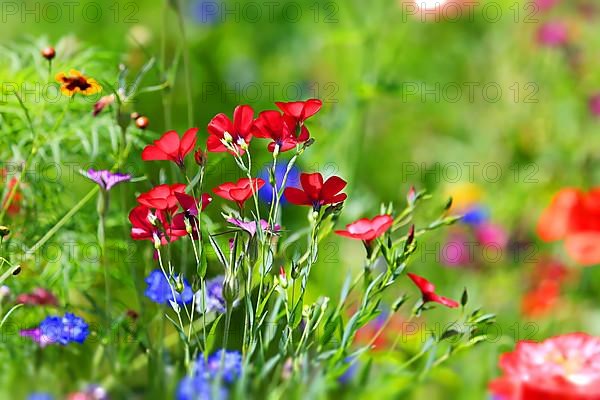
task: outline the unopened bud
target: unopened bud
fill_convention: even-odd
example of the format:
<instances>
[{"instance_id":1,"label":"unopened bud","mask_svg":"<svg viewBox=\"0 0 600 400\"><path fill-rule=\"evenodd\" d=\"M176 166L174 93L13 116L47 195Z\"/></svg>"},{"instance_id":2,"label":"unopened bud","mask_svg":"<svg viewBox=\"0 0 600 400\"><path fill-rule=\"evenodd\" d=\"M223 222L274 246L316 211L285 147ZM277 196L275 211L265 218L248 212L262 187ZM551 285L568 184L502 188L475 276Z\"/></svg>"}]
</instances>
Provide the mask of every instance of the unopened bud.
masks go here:
<instances>
[{"instance_id":1,"label":"unopened bud","mask_svg":"<svg viewBox=\"0 0 600 400\"><path fill-rule=\"evenodd\" d=\"M50 61L55 58L56 53L54 48L52 47L46 47L41 51L41 55L46 59L49 61Z\"/></svg>"},{"instance_id":2,"label":"unopened bud","mask_svg":"<svg viewBox=\"0 0 600 400\"><path fill-rule=\"evenodd\" d=\"M233 276L229 271L226 275L223 285L223 297L228 304L232 304L237 298L239 294L239 284L235 276Z\"/></svg>"},{"instance_id":3,"label":"unopened bud","mask_svg":"<svg viewBox=\"0 0 600 400\"><path fill-rule=\"evenodd\" d=\"M193 230L193 228L188 219L189 218L184 218L184 223L186 231L188 234L192 234Z\"/></svg>"},{"instance_id":4,"label":"unopened bud","mask_svg":"<svg viewBox=\"0 0 600 400\"><path fill-rule=\"evenodd\" d=\"M288 281L286 275L285 269L284 269L282 265L280 268L279 275L279 281L280 285L283 289L287 289L288 285Z\"/></svg>"},{"instance_id":5,"label":"unopened bud","mask_svg":"<svg viewBox=\"0 0 600 400\"><path fill-rule=\"evenodd\" d=\"M149 120L148 118L144 116L139 116L135 121L136 126L140 129L146 129L149 125Z\"/></svg>"},{"instance_id":6,"label":"unopened bud","mask_svg":"<svg viewBox=\"0 0 600 400\"><path fill-rule=\"evenodd\" d=\"M159 235L155 233L153 233L153 241L155 249L159 249L161 245L161 241Z\"/></svg>"},{"instance_id":7,"label":"unopened bud","mask_svg":"<svg viewBox=\"0 0 600 400\"><path fill-rule=\"evenodd\" d=\"M415 186L411 186L407 194L407 202L409 206L413 206L416 199L416 191L414 187Z\"/></svg>"},{"instance_id":8,"label":"unopened bud","mask_svg":"<svg viewBox=\"0 0 600 400\"><path fill-rule=\"evenodd\" d=\"M17 266L15 270L12 273L13 276L19 275L22 270L20 266Z\"/></svg>"},{"instance_id":9,"label":"unopened bud","mask_svg":"<svg viewBox=\"0 0 600 400\"><path fill-rule=\"evenodd\" d=\"M185 287L184 284L183 279L180 274L175 280L175 291L176 289L177 293L181 293L183 292Z\"/></svg>"},{"instance_id":10,"label":"unopened bud","mask_svg":"<svg viewBox=\"0 0 600 400\"><path fill-rule=\"evenodd\" d=\"M206 165L207 161L207 154L203 151L200 149L198 149L194 154L194 159L197 165L202 166Z\"/></svg>"}]
</instances>

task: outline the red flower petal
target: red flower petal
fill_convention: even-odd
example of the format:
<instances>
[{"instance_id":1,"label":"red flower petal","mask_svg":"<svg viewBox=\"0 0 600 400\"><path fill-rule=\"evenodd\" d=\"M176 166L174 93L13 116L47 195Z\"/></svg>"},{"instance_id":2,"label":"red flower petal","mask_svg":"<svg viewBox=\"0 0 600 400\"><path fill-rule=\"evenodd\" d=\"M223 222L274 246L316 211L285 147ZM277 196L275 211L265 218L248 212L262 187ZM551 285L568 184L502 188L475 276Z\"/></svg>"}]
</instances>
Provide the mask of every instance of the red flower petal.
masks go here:
<instances>
[{"instance_id":1,"label":"red flower petal","mask_svg":"<svg viewBox=\"0 0 600 400\"><path fill-rule=\"evenodd\" d=\"M293 204L298 205L312 205L312 202L305 192L297 188L291 187L287 187L284 191L284 195L287 201Z\"/></svg>"},{"instance_id":2,"label":"red flower petal","mask_svg":"<svg viewBox=\"0 0 600 400\"><path fill-rule=\"evenodd\" d=\"M193 150L196 145L198 128L191 128L186 131L181 140L179 151L181 158L183 158Z\"/></svg>"},{"instance_id":3,"label":"red flower petal","mask_svg":"<svg viewBox=\"0 0 600 400\"><path fill-rule=\"evenodd\" d=\"M554 196L549 207L545 209L540 218L537 228L537 232L541 239L545 241L552 241L561 239L566 235L571 214L574 207L581 201L582 193L576 189L568 188L560 191Z\"/></svg>"}]
</instances>

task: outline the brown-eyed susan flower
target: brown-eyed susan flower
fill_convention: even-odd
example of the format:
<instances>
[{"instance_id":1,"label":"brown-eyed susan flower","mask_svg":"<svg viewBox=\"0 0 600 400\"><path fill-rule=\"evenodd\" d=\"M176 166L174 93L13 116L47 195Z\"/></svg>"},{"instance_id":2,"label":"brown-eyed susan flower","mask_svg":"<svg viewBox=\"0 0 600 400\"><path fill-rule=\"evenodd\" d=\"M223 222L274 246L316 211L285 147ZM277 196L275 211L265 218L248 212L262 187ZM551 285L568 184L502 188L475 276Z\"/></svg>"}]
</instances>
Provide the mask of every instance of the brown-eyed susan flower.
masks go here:
<instances>
[{"instance_id":1,"label":"brown-eyed susan flower","mask_svg":"<svg viewBox=\"0 0 600 400\"><path fill-rule=\"evenodd\" d=\"M67 96L71 97L77 93L80 93L84 95L92 95L102 91L102 88L95 79L86 77L77 70L71 69L68 74L61 72L56 75L56 80L61 84L60 91Z\"/></svg>"}]
</instances>

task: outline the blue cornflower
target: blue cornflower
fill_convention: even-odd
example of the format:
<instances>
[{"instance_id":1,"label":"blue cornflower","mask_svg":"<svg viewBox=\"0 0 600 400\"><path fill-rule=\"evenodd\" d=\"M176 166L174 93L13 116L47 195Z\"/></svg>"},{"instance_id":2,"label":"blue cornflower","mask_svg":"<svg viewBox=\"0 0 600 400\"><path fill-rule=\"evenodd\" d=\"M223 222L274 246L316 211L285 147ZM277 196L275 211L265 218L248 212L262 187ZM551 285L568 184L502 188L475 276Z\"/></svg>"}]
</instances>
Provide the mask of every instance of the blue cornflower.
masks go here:
<instances>
[{"instance_id":1,"label":"blue cornflower","mask_svg":"<svg viewBox=\"0 0 600 400\"><path fill-rule=\"evenodd\" d=\"M47 393L39 392L35 392L37 393L32 393L27 396L27 400L54 400L54 398L51 394Z\"/></svg>"},{"instance_id":2,"label":"blue cornflower","mask_svg":"<svg viewBox=\"0 0 600 400\"><path fill-rule=\"evenodd\" d=\"M484 207L479 205L476 205L469 208L464 214L462 218L462 222L471 225L478 225L484 222L489 218L489 214L488 210Z\"/></svg>"},{"instance_id":3,"label":"blue cornflower","mask_svg":"<svg viewBox=\"0 0 600 400\"><path fill-rule=\"evenodd\" d=\"M225 276L221 275L206 281L206 294L204 296L201 288L196 294L196 307L199 313L201 314L213 312L220 313L225 313L226 309L226 303L222 293L224 278Z\"/></svg>"},{"instance_id":4,"label":"blue cornflower","mask_svg":"<svg viewBox=\"0 0 600 400\"><path fill-rule=\"evenodd\" d=\"M345 363L349 364L346 370L342 375L338 377L338 382L344 385L348 384L353 380L356 375L358 371L358 363L351 357L346 357L344 360Z\"/></svg>"},{"instance_id":5,"label":"blue cornflower","mask_svg":"<svg viewBox=\"0 0 600 400\"><path fill-rule=\"evenodd\" d=\"M63 327L63 341L72 342L83 343L89 334L89 327L82 318L78 317L71 313L66 313L62 319Z\"/></svg>"},{"instance_id":6,"label":"blue cornflower","mask_svg":"<svg viewBox=\"0 0 600 400\"><path fill-rule=\"evenodd\" d=\"M73 342L79 343L83 343L89 334L89 329L88 325L82 318L78 317L71 313L66 313L64 317L56 316L48 316L40 323L39 327L21 331L21 336L28 337L43 346L50 344L57 344L66 345Z\"/></svg>"},{"instance_id":7,"label":"blue cornflower","mask_svg":"<svg viewBox=\"0 0 600 400\"><path fill-rule=\"evenodd\" d=\"M145 279L147 286L144 294L151 300L159 304L165 304L173 300L173 292L169 283L160 269L155 269ZM178 304L187 304L191 302L193 298L193 293L190 284L185 278L183 281L183 290L180 294L176 292L176 300ZM175 280L179 277L175 276Z\"/></svg>"},{"instance_id":8,"label":"blue cornflower","mask_svg":"<svg viewBox=\"0 0 600 400\"><path fill-rule=\"evenodd\" d=\"M228 392L225 384L229 384L235 381L241 373L242 365L242 358L241 353L234 351L219 350L211 355L206 361L201 353L192 368L191 374L183 378L179 383L176 395L177 400L219 400L228 398ZM221 377L221 382L217 382L218 377Z\"/></svg>"},{"instance_id":9,"label":"blue cornflower","mask_svg":"<svg viewBox=\"0 0 600 400\"><path fill-rule=\"evenodd\" d=\"M261 178L265 181L265 185L260 189L258 193L261 200L267 203L271 203L273 187L270 183L270 172L272 165L270 164L265 164L264 168L260 171L259 176ZM300 183L300 175L299 171L296 167L292 167L288 175L286 182L285 187L299 187ZM278 191L280 190L287 167L287 163L277 163L275 170L275 179ZM286 204L287 201L283 195L280 202L282 204Z\"/></svg>"}]
</instances>

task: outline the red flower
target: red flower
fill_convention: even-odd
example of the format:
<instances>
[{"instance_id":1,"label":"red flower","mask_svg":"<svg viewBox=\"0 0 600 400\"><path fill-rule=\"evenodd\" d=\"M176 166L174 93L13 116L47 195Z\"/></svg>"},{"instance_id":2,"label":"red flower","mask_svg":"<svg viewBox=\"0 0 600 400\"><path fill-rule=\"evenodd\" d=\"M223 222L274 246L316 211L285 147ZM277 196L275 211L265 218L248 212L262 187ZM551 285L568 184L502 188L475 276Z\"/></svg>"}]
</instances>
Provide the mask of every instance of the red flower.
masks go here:
<instances>
[{"instance_id":1,"label":"red flower","mask_svg":"<svg viewBox=\"0 0 600 400\"><path fill-rule=\"evenodd\" d=\"M209 122L208 127L209 136L207 140L207 150L210 152L222 152L229 151L222 141L225 139L226 133L232 138L231 146L236 149L239 154L244 154L245 150L240 145L248 145L252 137L251 129L253 124L254 112L250 106L246 105L242 105L235 108L233 116L233 121L223 113L217 115Z\"/></svg>"},{"instance_id":2,"label":"red flower","mask_svg":"<svg viewBox=\"0 0 600 400\"><path fill-rule=\"evenodd\" d=\"M560 291L560 285L558 282L551 280L544 280L523 296L521 307L523 314L529 317L539 317L550 313L556 306L559 299Z\"/></svg>"},{"instance_id":3,"label":"red flower","mask_svg":"<svg viewBox=\"0 0 600 400\"><path fill-rule=\"evenodd\" d=\"M298 142L304 142L308 140L310 136L309 132L304 125L305 120L317 113L322 106L322 101L317 99L310 99L306 101L286 102L277 102L275 103L278 108L283 111L285 120L290 130Z\"/></svg>"},{"instance_id":4,"label":"red flower","mask_svg":"<svg viewBox=\"0 0 600 400\"><path fill-rule=\"evenodd\" d=\"M550 205L545 209L540 218L537 228L538 235L545 241L552 241L564 239L567 252L573 259L583 265L592 265L600 263L600 223L600 188L593 189L586 194L576 189L567 188L558 192L554 197Z\"/></svg>"},{"instance_id":5,"label":"red flower","mask_svg":"<svg viewBox=\"0 0 600 400\"><path fill-rule=\"evenodd\" d=\"M389 215L378 215L372 219L364 218L347 225L345 230L338 230L334 232L339 235L368 242L372 241L386 232L393 224L393 218Z\"/></svg>"},{"instance_id":6,"label":"red flower","mask_svg":"<svg viewBox=\"0 0 600 400\"><path fill-rule=\"evenodd\" d=\"M412 280L422 293L423 303L432 302L438 303L447 307L454 308L458 307L459 303L453 300L439 295L435 293L435 286L429 281L422 277L412 273L408 273L409 278Z\"/></svg>"},{"instance_id":7,"label":"red flower","mask_svg":"<svg viewBox=\"0 0 600 400\"><path fill-rule=\"evenodd\" d=\"M572 333L553 337L539 343L524 341L520 341L513 352L505 353L500 357L499 365L504 375L490 383L491 392L505 400L600 400L600 338L583 333Z\"/></svg>"},{"instance_id":8,"label":"red flower","mask_svg":"<svg viewBox=\"0 0 600 400\"><path fill-rule=\"evenodd\" d=\"M197 218L198 214L198 204L201 204L202 212L212 201L212 197L206 193L202 195L200 200L196 199L192 196L182 193L174 193L177 199L184 211L175 215L173 218L171 226L174 229L187 231L186 226L186 219L192 230L192 237L197 240L198 234L196 227L199 222Z\"/></svg>"},{"instance_id":9,"label":"red flower","mask_svg":"<svg viewBox=\"0 0 600 400\"><path fill-rule=\"evenodd\" d=\"M290 203L298 205L307 205L312 206L315 211L318 211L322 205L340 203L346 199L347 195L343 193L339 193L347 184L344 180L336 176L332 176L324 182L323 177L320 173L314 173L310 174L302 173L300 179L303 190L297 188L289 187L284 190L284 196Z\"/></svg>"},{"instance_id":10,"label":"red flower","mask_svg":"<svg viewBox=\"0 0 600 400\"><path fill-rule=\"evenodd\" d=\"M253 135L259 138L269 138L273 140L268 146L268 151L273 152L276 145L279 145L279 151L284 152L295 148L299 142L293 134L289 126L285 121L284 117L279 111L269 110L260 113L253 126Z\"/></svg>"},{"instance_id":11,"label":"red flower","mask_svg":"<svg viewBox=\"0 0 600 400\"><path fill-rule=\"evenodd\" d=\"M170 241L174 241L179 237L187 235L187 231L178 227L170 226L163 211L158 210L154 213L146 206L140 205L131 210L129 215L129 219L132 225L131 234L132 239L137 240L150 240L156 243L167 244L167 235Z\"/></svg>"},{"instance_id":12,"label":"red flower","mask_svg":"<svg viewBox=\"0 0 600 400\"><path fill-rule=\"evenodd\" d=\"M175 184L173 185L163 184L153 188L148 192L140 194L137 199L138 203L149 208L153 208L159 210L167 210L171 212L176 210L178 204L178 200L175 193L185 193L186 184Z\"/></svg>"},{"instance_id":13,"label":"red flower","mask_svg":"<svg viewBox=\"0 0 600 400\"><path fill-rule=\"evenodd\" d=\"M20 204L23 199L23 196L20 190L17 189L12 197L11 201L7 209L7 214L12 215L17 214L21 208ZM6 196L2 202L2 207L5 207L10 195L18 181L18 180L15 176L8 181L8 186L6 190ZM7 172L4 168L0 168L0 177L1 181L6 182ZM0 193L3 191L0 187Z\"/></svg>"},{"instance_id":14,"label":"red flower","mask_svg":"<svg viewBox=\"0 0 600 400\"><path fill-rule=\"evenodd\" d=\"M159 139L154 141L154 144L146 146L142 152L142 159L146 161L157 160L167 160L175 162L180 167L184 166L184 157L193 150L196 144L198 128L192 128L187 130L181 139L180 138L176 131L168 131Z\"/></svg>"},{"instance_id":15,"label":"red flower","mask_svg":"<svg viewBox=\"0 0 600 400\"><path fill-rule=\"evenodd\" d=\"M24 293L17 296L16 301L17 304L31 305L46 306L44 305L58 306L58 300L52 293L47 290L43 288L36 288L30 293Z\"/></svg>"},{"instance_id":16,"label":"red flower","mask_svg":"<svg viewBox=\"0 0 600 400\"><path fill-rule=\"evenodd\" d=\"M249 199L255 193L265 184L265 180L258 178L253 178L251 182L249 178L241 178L236 183L228 182L224 183L213 189L213 192L219 196L228 200L235 201L241 209L245 201Z\"/></svg>"}]
</instances>

